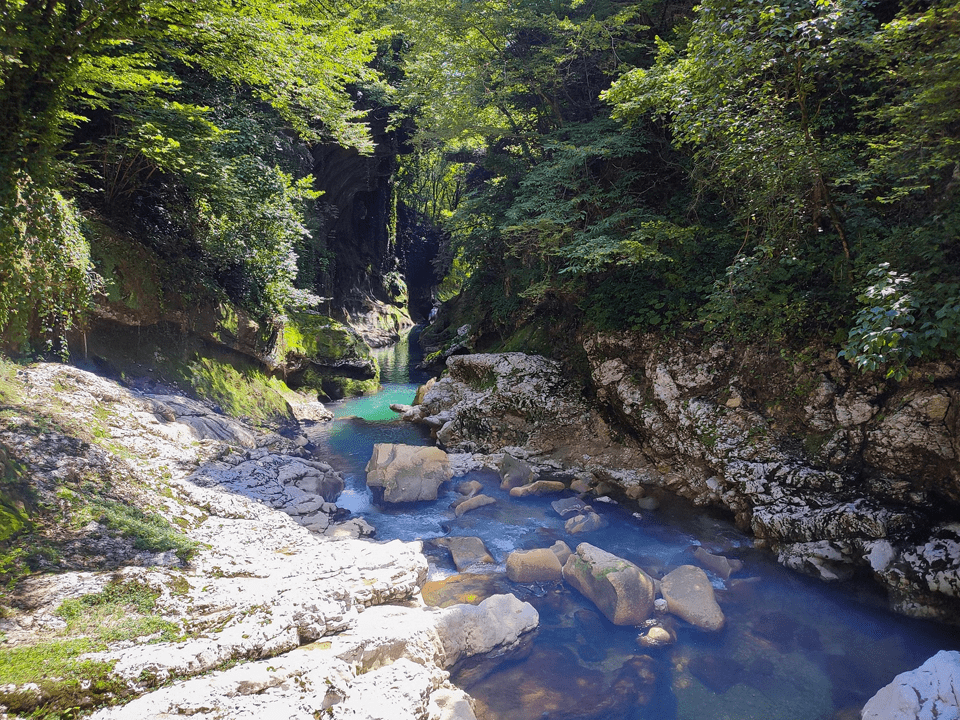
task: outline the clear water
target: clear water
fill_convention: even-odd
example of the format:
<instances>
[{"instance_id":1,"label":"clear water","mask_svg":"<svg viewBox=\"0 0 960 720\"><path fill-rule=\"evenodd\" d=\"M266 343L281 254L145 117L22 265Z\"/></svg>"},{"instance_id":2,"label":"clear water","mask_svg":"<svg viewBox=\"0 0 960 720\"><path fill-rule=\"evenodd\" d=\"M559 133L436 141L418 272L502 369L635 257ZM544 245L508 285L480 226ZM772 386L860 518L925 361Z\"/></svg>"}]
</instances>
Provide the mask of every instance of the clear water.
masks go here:
<instances>
[{"instance_id":1,"label":"clear water","mask_svg":"<svg viewBox=\"0 0 960 720\"><path fill-rule=\"evenodd\" d=\"M916 667L940 649L960 649L960 634L953 628L910 620L887 612L869 588L829 586L783 569L766 553L753 550L749 539L724 518L667 498L656 512L596 502L592 505L609 523L607 529L570 537L550 503L558 497L516 499L501 491L496 473L475 472L451 484L477 479L497 502L455 518L450 506L457 495L454 487L443 486L437 501L398 507L376 505L366 487L364 467L376 442L431 444L426 430L399 420L390 403L411 404L416 388L428 376L410 368L418 360L415 335L408 343L378 352L384 388L378 395L342 401L332 407L337 419L312 434L320 456L344 471L347 487L337 504L366 519L377 529L377 539L427 540L445 535L481 537L498 564L483 575L459 576L445 550L427 548L432 577L448 602L478 600L485 593L511 591L539 610L542 624L532 644L517 656L492 665L476 664L457 669L453 678L477 700L480 720L856 720L864 702L898 673ZM503 563L512 549L550 546L557 540L591 543L630 560L658 577L680 564L696 564L691 552L697 547L743 560L744 568L727 581L711 577L728 622L719 633L705 633L678 621L676 645L648 651L636 645L637 630L613 626L583 597L565 585L514 585L503 575Z\"/></svg>"}]
</instances>

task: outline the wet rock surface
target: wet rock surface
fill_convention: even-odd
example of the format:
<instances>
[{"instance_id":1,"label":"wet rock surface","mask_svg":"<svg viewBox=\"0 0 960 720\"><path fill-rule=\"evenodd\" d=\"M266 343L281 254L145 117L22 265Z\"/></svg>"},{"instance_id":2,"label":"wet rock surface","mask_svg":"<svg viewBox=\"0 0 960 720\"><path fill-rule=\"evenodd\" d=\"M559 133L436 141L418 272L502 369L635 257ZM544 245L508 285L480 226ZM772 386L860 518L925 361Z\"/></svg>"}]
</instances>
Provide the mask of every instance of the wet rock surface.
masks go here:
<instances>
[{"instance_id":1,"label":"wet rock surface","mask_svg":"<svg viewBox=\"0 0 960 720\"><path fill-rule=\"evenodd\" d=\"M957 379L948 365L934 365L923 371L936 382L922 387L890 387L870 376L854 376L833 358L811 354L783 367L783 359L740 354L721 344L705 347L684 343L657 345L642 336L597 335L584 339L597 405L586 403L583 390L554 361L518 354L454 356L448 360L448 373L425 392L414 414L436 430L437 439L449 448L503 454L500 473L509 487L529 485L538 473L562 470L577 476L572 486L599 494L604 485L656 509L651 490L663 489L701 505L723 508L786 566L829 582L870 575L886 588L893 608L905 614L956 623L960 617L960 537L957 526L940 519L945 507L960 508L960 464L957 455L959 407L953 399ZM569 531L592 532L602 524L586 510L572 507Z\"/></svg>"},{"instance_id":2,"label":"wet rock surface","mask_svg":"<svg viewBox=\"0 0 960 720\"><path fill-rule=\"evenodd\" d=\"M641 625L652 613L655 590L653 580L634 564L587 543L581 543L563 566L563 579L593 602L610 621L617 625Z\"/></svg>"},{"instance_id":3,"label":"wet rock surface","mask_svg":"<svg viewBox=\"0 0 960 720\"><path fill-rule=\"evenodd\" d=\"M716 601L712 586L705 572L699 568L686 564L673 570L660 580L661 593L667 604L667 611L704 630L715 631L723 627L725 620L723 613Z\"/></svg>"},{"instance_id":4,"label":"wet rock surface","mask_svg":"<svg viewBox=\"0 0 960 720\"><path fill-rule=\"evenodd\" d=\"M391 503L413 502L435 500L437 496L437 490L441 484L451 479L452 471L445 452L437 448L385 443L379 443L374 446L373 454L366 467L368 487L383 489L383 501Z\"/></svg>"}]
</instances>

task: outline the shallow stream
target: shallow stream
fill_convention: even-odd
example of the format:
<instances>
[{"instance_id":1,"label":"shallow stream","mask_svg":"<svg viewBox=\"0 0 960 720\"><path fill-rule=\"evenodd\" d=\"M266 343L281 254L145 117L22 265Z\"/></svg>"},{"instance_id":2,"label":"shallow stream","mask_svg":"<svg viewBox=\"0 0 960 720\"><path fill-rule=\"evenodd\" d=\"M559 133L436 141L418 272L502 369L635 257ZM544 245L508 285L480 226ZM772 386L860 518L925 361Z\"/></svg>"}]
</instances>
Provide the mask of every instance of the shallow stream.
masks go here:
<instances>
[{"instance_id":1,"label":"shallow stream","mask_svg":"<svg viewBox=\"0 0 960 720\"><path fill-rule=\"evenodd\" d=\"M376 505L365 483L364 467L376 442L431 444L427 430L399 420L390 403L411 403L417 387L429 377L413 368L418 352L415 339L378 352L384 390L379 394L332 404L336 419L311 433L319 455L343 472L348 486L336 503L377 527L377 540L426 540L449 535L481 537L498 564L459 575L445 549L426 546L431 575L423 596L431 603L477 602L496 592L511 592L534 605L540 613L541 627L532 642L516 655L499 662L459 667L452 678L477 700L480 720L856 720L865 701L897 674L916 667L940 649L960 649L960 633L955 629L908 619L886 611L871 589L852 585L830 586L783 569L767 552L752 550L751 541L724 517L665 496L653 511L595 501L590 503L609 523L605 529L582 535L567 535L563 519L550 505L558 496L516 499L499 489L499 476L493 472L475 472L442 486L436 502L397 507ZM520 585L509 582L502 567L511 550L550 546L558 539L572 547L586 541L633 562L657 578L681 564L697 564L691 553L698 547L742 561L745 567L727 580L710 575L727 623L718 633L707 633L677 620L677 644L661 649L643 649L636 644L637 629L613 626L578 592L563 584ZM456 496L455 485L475 478L497 502L455 518L450 506Z\"/></svg>"}]
</instances>

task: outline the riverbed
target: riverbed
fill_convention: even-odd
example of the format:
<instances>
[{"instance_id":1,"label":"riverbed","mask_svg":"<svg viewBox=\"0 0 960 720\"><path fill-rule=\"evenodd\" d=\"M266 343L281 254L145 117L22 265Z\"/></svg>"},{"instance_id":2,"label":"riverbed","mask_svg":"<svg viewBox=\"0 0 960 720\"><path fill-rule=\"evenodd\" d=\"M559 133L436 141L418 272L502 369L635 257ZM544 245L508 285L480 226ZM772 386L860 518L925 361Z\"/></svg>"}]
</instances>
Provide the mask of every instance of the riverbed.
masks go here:
<instances>
[{"instance_id":1,"label":"riverbed","mask_svg":"<svg viewBox=\"0 0 960 720\"><path fill-rule=\"evenodd\" d=\"M768 552L754 549L750 538L737 530L728 518L667 496L658 496L658 508L645 511L613 499L588 501L608 524L603 530L571 536L551 502L571 495L514 499L499 488L499 476L494 471L476 471L442 486L436 502L399 506L380 506L366 487L364 468L375 442L433 444L424 427L402 422L389 404L411 403L417 387L430 376L413 368L419 358L415 333L411 339L376 353L381 366L383 390L379 394L332 403L335 420L310 434L318 455L345 473L346 488L336 504L374 525L377 540L424 540L431 573L423 597L433 603L476 602L496 592L511 592L534 605L541 615L541 629L524 649L498 663L481 663L455 669L453 679L477 700L480 720L855 720L864 702L898 673L915 668L940 649L960 649L958 629L905 618L887 611L871 586L852 583L828 585L782 568ZM709 575L727 622L722 630L711 634L677 620L675 645L648 650L637 645L637 629L614 626L587 600L565 584L515 584L506 579L504 564L511 550L552 546L559 539L572 547L586 541L635 563L656 578L682 564L697 564L692 552L699 548L743 562L743 568L727 579ZM480 536L496 562L459 574L445 550L428 541L445 536ZM476 479L496 502L456 518L450 506L457 496L456 485Z\"/></svg>"}]
</instances>

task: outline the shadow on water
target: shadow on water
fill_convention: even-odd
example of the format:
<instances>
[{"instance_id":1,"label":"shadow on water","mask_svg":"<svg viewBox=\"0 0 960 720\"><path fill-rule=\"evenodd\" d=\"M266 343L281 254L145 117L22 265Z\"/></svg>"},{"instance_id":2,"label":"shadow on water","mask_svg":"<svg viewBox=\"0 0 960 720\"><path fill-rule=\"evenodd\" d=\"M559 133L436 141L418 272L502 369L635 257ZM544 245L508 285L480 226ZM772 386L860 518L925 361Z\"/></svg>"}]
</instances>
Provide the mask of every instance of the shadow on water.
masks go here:
<instances>
[{"instance_id":1,"label":"shadow on water","mask_svg":"<svg viewBox=\"0 0 960 720\"><path fill-rule=\"evenodd\" d=\"M424 429L400 421L390 403L411 404L417 385L430 376L412 369L408 354L418 349L414 337L405 346L377 351L384 378L382 393L333 404L336 419L312 434L321 456L344 472L348 487L337 503L376 526L378 540L417 540L449 535L481 537L497 565L476 566L466 574L459 574L445 550L427 547L431 580L423 596L438 603L477 602L492 593L510 591L537 607L542 626L528 647L510 657L457 670L453 678L476 699L480 720L838 720L857 717L865 701L900 672L916 667L940 649L960 649L957 630L896 616L867 601L870 591L858 596L853 585L830 586L783 569L770 554L752 549L751 540L724 518L666 497L658 510L639 513L620 505L592 502L609 525L588 535L570 535L551 503L559 497L515 499L501 489L495 472L477 471L442 487L437 501L406 506L377 506L366 487L364 467L376 442L432 444ZM744 568L728 580L709 575L727 620L723 630L710 634L676 620L677 644L656 650L639 647L636 628L615 627L588 601L563 583L522 585L507 580L503 566L511 550L550 546L559 539L573 547L585 541L632 561L657 578L681 564L697 564L692 552L698 547L744 561ZM476 479L496 502L456 518L450 506L457 496L455 485Z\"/></svg>"}]
</instances>

